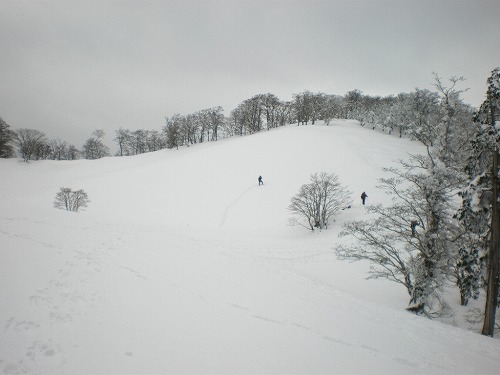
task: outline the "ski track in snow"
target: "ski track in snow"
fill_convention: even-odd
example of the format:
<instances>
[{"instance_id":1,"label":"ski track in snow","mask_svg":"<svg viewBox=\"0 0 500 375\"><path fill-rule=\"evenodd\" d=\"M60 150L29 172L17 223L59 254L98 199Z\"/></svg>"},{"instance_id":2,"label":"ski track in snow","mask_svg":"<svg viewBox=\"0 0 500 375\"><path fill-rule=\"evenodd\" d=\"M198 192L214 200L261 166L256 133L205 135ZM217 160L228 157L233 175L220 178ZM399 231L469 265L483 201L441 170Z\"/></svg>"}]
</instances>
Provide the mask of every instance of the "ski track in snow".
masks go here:
<instances>
[{"instance_id":1,"label":"ski track in snow","mask_svg":"<svg viewBox=\"0 0 500 375\"><path fill-rule=\"evenodd\" d=\"M223 227L227 219L228 214L231 208L241 200L248 192L257 187L256 185L252 185L249 187L240 194L236 199L226 206L222 216L222 218L220 222L219 227Z\"/></svg>"}]
</instances>

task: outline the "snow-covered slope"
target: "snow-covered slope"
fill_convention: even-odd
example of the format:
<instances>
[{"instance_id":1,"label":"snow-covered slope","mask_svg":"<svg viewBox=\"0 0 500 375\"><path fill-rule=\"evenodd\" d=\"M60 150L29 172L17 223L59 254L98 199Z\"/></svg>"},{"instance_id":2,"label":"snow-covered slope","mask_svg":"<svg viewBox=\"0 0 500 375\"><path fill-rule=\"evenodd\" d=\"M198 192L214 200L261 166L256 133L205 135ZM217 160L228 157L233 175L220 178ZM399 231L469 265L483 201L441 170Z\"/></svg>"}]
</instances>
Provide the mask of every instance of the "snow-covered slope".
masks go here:
<instances>
[{"instance_id":1,"label":"snow-covered slope","mask_svg":"<svg viewBox=\"0 0 500 375\"><path fill-rule=\"evenodd\" d=\"M327 126L289 126L258 134L126 158L109 158L93 161L19 163L15 160L0 160L0 333L0 373L89 374L159 373L284 374L298 373L463 374L497 373L500 366L500 342L469 331L411 315L403 310L408 300L403 288L386 281L365 280L367 265L338 262L332 249L343 221L366 215L358 197L363 190L368 194L368 205L388 200L376 187L382 168L409 154L423 151L417 143L372 131L349 121L339 121ZM353 207L340 213L329 230L317 233L288 225L290 197L317 171L334 172L353 193ZM92 201L86 211L74 213L53 209L52 201L61 186L85 190ZM257 176L263 175L264 186L257 186Z\"/></svg>"}]
</instances>

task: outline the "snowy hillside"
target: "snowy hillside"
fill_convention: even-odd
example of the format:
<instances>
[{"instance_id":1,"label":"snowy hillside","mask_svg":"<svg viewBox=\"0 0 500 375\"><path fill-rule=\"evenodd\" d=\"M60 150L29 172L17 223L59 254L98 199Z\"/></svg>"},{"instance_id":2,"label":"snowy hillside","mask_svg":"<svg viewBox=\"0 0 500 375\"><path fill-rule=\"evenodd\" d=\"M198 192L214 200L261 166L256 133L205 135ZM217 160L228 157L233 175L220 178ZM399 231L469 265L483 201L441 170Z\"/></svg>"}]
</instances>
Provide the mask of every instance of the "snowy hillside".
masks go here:
<instances>
[{"instance_id":1,"label":"snowy hillside","mask_svg":"<svg viewBox=\"0 0 500 375\"><path fill-rule=\"evenodd\" d=\"M92 161L47 161L24 163L14 160L0 160L2 179L0 190L0 373L81 374L197 373L240 374L497 374L500 367L500 341L460 328L414 316L404 310L409 298L402 287L386 281L365 280L368 264L339 262L332 249L343 221L366 215L358 195L365 190L368 195L367 204L384 203L388 197L375 189L382 168L411 153L424 152L419 144L358 126L355 122L339 121L329 125L289 126L258 134L125 158L109 158ZM329 230L317 233L288 225L288 202L312 173L321 171L335 173L352 192L353 208L341 212ZM52 208L53 199L61 186L86 190L91 201L86 211L74 213ZM263 175L264 186L257 186L257 176Z\"/></svg>"}]
</instances>

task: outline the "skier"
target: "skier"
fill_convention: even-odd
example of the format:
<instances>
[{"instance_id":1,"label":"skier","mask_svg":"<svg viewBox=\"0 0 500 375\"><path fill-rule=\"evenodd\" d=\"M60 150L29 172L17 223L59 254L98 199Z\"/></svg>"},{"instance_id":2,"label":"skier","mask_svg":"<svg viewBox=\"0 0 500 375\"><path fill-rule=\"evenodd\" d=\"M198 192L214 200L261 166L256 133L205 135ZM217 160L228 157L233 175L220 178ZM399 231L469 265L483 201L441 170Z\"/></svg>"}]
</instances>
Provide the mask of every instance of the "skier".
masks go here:
<instances>
[{"instance_id":1,"label":"skier","mask_svg":"<svg viewBox=\"0 0 500 375\"><path fill-rule=\"evenodd\" d=\"M260 176L259 175L258 180L259 185L263 185L263 183L262 176Z\"/></svg>"},{"instance_id":2,"label":"skier","mask_svg":"<svg viewBox=\"0 0 500 375\"><path fill-rule=\"evenodd\" d=\"M364 191L361 195L362 203L364 205L365 205L365 201L368 196Z\"/></svg>"}]
</instances>

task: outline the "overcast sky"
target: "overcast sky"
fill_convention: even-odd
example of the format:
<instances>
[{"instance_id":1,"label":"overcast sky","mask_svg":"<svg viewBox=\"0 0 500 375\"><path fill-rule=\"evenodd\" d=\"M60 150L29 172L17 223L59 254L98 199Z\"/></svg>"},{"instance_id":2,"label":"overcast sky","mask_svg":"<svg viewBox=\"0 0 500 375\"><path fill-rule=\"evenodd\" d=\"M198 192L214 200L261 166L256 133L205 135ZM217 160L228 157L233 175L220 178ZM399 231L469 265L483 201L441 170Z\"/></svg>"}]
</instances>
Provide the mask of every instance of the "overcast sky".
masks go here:
<instances>
[{"instance_id":1,"label":"overcast sky","mask_svg":"<svg viewBox=\"0 0 500 375\"><path fill-rule=\"evenodd\" d=\"M170 1L76 0L48 1L0 0L0 115L13 129L32 128L44 131L49 138L60 138L81 147L95 129L105 129L107 143L112 144L116 129L161 129L165 117L175 113L186 114L219 105L223 107L226 115L242 101L257 94L271 92L283 100L291 100L292 94L305 90L343 95L350 90L358 89L369 95L388 95L411 91L417 88L433 90L433 71L444 77L463 76L467 79L461 88L470 88L463 96L464 101L475 106L482 104L486 88L486 80L492 70L500 64L500 0L335 0L313 1L174 0Z\"/></svg>"}]
</instances>

